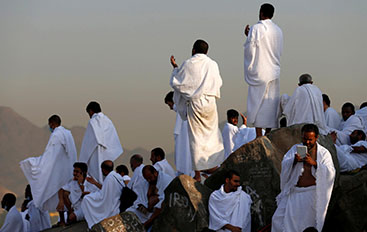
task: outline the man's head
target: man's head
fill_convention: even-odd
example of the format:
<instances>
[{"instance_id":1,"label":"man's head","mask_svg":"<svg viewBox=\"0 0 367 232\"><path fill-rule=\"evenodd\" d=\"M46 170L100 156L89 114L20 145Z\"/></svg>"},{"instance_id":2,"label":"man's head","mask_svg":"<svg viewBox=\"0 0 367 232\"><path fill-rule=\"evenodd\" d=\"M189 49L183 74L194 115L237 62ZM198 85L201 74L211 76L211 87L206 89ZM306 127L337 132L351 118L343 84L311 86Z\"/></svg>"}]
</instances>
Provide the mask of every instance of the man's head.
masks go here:
<instances>
[{"instance_id":1,"label":"man's head","mask_svg":"<svg viewBox=\"0 0 367 232\"><path fill-rule=\"evenodd\" d=\"M271 19L273 17L275 9L273 8L275 7L268 3L264 3L266 4L261 5L259 13L259 18L260 20Z\"/></svg>"},{"instance_id":2,"label":"man's head","mask_svg":"<svg viewBox=\"0 0 367 232\"><path fill-rule=\"evenodd\" d=\"M90 118L92 117L94 113L98 113L101 112L101 108L99 104L100 103L98 103L94 101L93 101L89 103L86 108L86 111L90 117Z\"/></svg>"},{"instance_id":3,"label":"man's head","mask_svg":"<svg viewBox=\"0 0 367 232\"><path fill-rule=\"evenodd\" d=\"M228 123L232 124L236 126L238 123L238 118L239 114L236 110L232 109L231 109L227 111L227 119Z\"/></svg>"},{"instance_id":4,"label":"man's head","mask_svg":"<svg viewBox=\"0 0 367 232\"><path fill-rule=\"evenodd\" d=\"M303 126L301 130L302 134L302 141L304 146L307 146L308 151L315 147L316 146L316 142L318 138L319 134L319 130L317 126L313 124L307 124Z\"/></svg>"},{"instance_id":5,"label":"man's head","mask_svg":"<svg viewBox=\"0 0 367 232\"><path fill-rule=\"evenodd\" d=\"M61 118L57 115L52 115L48 120L48 124L51 132L53 132L53 130L61 125Z\"/></svg>"},{"instance_id":6,"label":"man's head","mask_svg":"<svg viewBox=\"0 0 367 232\"><path fill-rule=\"evenodd\" d=\"M173 104L174 106L173 97L174 93L175 92L171 91L165 96L164 102L165 100L165 104L167 104L169 106L170 110L173 110Z\"/></svg>"},{"instance_id":7,"label":"man's head","mask_svg":"<svg viewBox=\"0 0 367 232\"><path fill-rule=\"evenodd\" d=\"M88 169L88 167L86 163L80 162L75 162L73 165L74 168L73 173L73 178L74 180L78 180L79 176L83 176L83 179L85 179L87 175Z\"/></svg>"},{"instance_id":8,"label":"man's head","mask_svg":"<svg viewBox=\"0 0 367 232\"><path fill-rule=\"evenodd\" d=\"M151 165L147 165L145 166L144 167L142 171L143 175L143 176L147 181L150 185L156 185L158 177L158 171Z\"/></svg>"},{"instance_id":9,"label":"man's head","mask_svg":"<svg viewBox=\"0 0 367 232\"><path fill-rule=\"evenodd\" d=\"M141 155L137 154L133 155L130 159L130 166L132 170L133 171L143 163L143 157Z\"/></svg>"},{"instance_id":10,"label":"man's head","mask_svg":"<svg viewBox=\"0 0 367 232\"><path fill-rule=\"evenodd\" d=\"M326 110L326 109L330 107L330 104L331 102L328 96L329 95L323 94L322 93L323 101L323 107L325 112Z\"/></svg>"},{"instance_id":11,"label":"man's head","mask_svg":"<svg viewBox=\"0 0 367 232\"><path fill-rule=\"evenodd\" d=\"M355 108L353 104L349 102L345 103L344 103L342 107L342 113L341 111L343 119L345 121L351 116L355 114Z\"/></svg>"},{"instance_id":12,"label":"man's head","mask_svg":"<svg viewBox=\"0 0 367 232\"><path fill-rule=\"evenodd\" d=\"M124 165L120 165L116 167L116 172L120 174L121 176L128 175L129 175L129 173L128 168Z\"/></svg>"},{"instance_id":13,"label":"man's head","mask_svg":"<svg viewBox=\"0 0 367 232\"><path fill-rule=\"evenodd\" d=\"M352 145L358 142L359 141L364 141L366 138L366 134L361 130L355 130L350 134L349 138L350 136L350 141Z\"/></svg>"},{"instance_id":14,"label":"man's head","mask_svg":"<svg viewBox=\"0 0 367 232\"><path fill-rule=\"evenodd\" d=\"M312 78L310 74L303 74L299 77L299 81L298 85L300 86L304 84L313 84Z\"/></svg>"},{"instance_id":15,"label":"man's head","mask_svg":"<svg viewBox=\"0 0 367 232\"><path fill-rule=\"evenodd\" d=\"M363 102L360 106L360 110L361 109L365 107L367 107L367 102Z\"/></svg>"},{"instance_id":16,"label":"man's head","mask_svg":"<svg viewBox=\"0 0 367 232\"><path fill-rule=\"evenodd\" d=\"M199 54L207 54L209 47L208 43L203 40L200 39L196 41L193 46L192 51L192 55Z\"/></svg>"},{"instance_id":17,"label":"man's head","mask_svg":"<svg viewBox=\"0 0 367 232\"><path fill-rule=\"evenodd\" d=\"M239 173L234 170L230 170L226 173L225 177L225 181L224 188L225 192L230 193L228 192L233 192L237 191L237 189L240 185L240 177Z\"/></svg>"},{"instance_id":18,"label":"man's head","mask_svg":"<svg viewBox=\"0 0 367 232\"><path fill-rule=\"evenodd\" d=\"M105 177L106 176L112 171L113 171L114 167L114 165L112 161L111 160L107 160L103 162L102 161L101 167L102 173Z\"/></svg>"},{"instance_id":19,"label":"man's head","mask_svg":"<svg viewBox=\"0 0 367 232\"><path fill-rule=\"evenodd\" d=\"M151 155L150 160L151 160L153 165L157 162L158 162L165 159L165 153L163 149L159 147L156 147L158 148L154 148L151 152Z\"/></svg>"},{"instance_id":20,"label":"man's head","mask_svg":"<svg viewBox=\"0 0 367 232\"><path fill-rule=\"evenodd\" d=\"M14 194L10 193L6 193L3 197L2 201L1 202L2 208L3 208L8 211L10 210L10 208L14 206L16 202L16 196Z\"/></svg>"}]
</instances>

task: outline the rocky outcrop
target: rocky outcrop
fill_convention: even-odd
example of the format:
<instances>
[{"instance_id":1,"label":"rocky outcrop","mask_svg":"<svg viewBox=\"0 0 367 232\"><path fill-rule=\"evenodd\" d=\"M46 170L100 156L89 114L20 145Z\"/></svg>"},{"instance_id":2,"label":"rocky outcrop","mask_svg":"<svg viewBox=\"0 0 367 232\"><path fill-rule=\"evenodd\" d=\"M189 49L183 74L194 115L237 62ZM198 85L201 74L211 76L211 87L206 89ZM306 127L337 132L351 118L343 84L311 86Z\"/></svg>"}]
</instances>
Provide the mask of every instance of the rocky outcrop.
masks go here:
<instances>
[{"instance_id":1,"label":"rocky outcrop","mask_svg":"<svg viewBox=\"0 0 367 232\"><path fill-rule=\"evenodd\" d=\"M145 231L144 227L135 214L131 212L123 212L123 213L107 218L101 222L97 224L92 227L91 232L143 232Z\"/></svg>"},{"instance_id":2,"label":"rocky outcrop","mask_svg":"<svg viewBox=\"0 0 367 232\"><path fill-rule=\"evenodd\" d=\"M189 231L201 231L208 227L208 202L210 194L212 190L196 181L189 176L181 175L175 178L165 190L165 198L162 207L162 211L160 217L155 222L153 226L153 231L167 232L176 231L180 231L184 232Z\"/></svg>"}]
</instances>

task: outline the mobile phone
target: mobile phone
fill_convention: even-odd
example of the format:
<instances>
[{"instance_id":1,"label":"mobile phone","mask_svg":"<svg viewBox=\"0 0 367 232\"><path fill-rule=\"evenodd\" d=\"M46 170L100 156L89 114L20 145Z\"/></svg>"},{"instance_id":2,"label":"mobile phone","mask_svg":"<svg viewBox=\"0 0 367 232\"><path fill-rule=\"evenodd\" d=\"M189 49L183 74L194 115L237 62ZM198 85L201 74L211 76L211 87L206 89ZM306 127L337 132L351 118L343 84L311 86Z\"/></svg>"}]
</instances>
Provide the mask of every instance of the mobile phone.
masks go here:
<instances>
[{"instance_id":1,"label":"mobile phone","mask_svg":"<svg viewBox=\"0 0 367 232\"><path fill-rule=\"evenodd\" d=\"M301 145L297 145L297 154L302 158L306 157L307 151L307 146Z\"/></svg>"}]
</instances>

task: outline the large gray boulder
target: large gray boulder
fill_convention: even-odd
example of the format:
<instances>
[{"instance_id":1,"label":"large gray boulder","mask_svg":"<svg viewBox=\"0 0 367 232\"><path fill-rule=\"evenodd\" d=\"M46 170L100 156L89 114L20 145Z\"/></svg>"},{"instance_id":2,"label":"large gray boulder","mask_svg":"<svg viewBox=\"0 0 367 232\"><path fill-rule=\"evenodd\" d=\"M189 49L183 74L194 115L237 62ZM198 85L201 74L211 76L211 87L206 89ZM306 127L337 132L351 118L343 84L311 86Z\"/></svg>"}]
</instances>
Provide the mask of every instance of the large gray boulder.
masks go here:
<instances>
[{"instance_id":1,"label":"large gray boulder","mask_svg":"<svg viewBox=\"0 0 367 232\"><path fill-rule=\"evenodd\" d=\"M162 207L162 212L153 225L153 231L165 232L178 231L186 232L187 231L202 231L208 227L208 203L210 194L212 190L198 182L189 176L185 175L180 175L174 179L166 189L165 192L165 198Z\"/></svg>"}]
</instances>

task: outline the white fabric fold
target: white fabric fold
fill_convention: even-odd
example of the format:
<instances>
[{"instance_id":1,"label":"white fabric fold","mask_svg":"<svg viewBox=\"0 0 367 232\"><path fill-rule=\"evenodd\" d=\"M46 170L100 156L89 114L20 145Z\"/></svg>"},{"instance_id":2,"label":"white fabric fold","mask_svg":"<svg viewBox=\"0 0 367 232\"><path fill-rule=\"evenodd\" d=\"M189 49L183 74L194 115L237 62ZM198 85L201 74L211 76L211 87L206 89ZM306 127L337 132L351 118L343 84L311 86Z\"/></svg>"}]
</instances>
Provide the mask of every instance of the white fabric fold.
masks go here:
<instances>
[{"instance_id":1,"label":"white fabric fold","mask_svg":"<svg viewBox=\"0 0 367 232\"><path fill-rule=\"evenodd\" d=\"M170 81L170 85L174 90L174 102L182 119L188 121L188 126L190 150L192 156L194 170L203 170L212 168L222 163L224 159L224 149L221 134L218 125L218 116L216 104L216 99L220 97L220 88L222 84L222 80L219 73L219 69L217 63L204 54L196 54L183 63L180 68L175 68L172 73Z\"/></svg>"},{"instance_id":2,"label":"white fabric fold","mask_svg":"<svg viewBox=\"0 0 367 232\"><path fill-rule=\"evenodd\" d=\"M209 202L209 229L217 231L230 231L226 229L221 228L227 224L228 224L242 228L243 232L251 232L251 205L252 201L250 196L242 190L242 186L238 187L237 191L228 193L224 192L224 185L222 185L220 189L215 191L210 195Z\"/></svg>"},{"instance_id":3,"label":"white fabric fold","mask_svg":"<svg viewBox=\"0 0 367 232\"><path fill-rule=\"evenodd\" d=\"M49 213L48 211L42 211L37 208L32 199L27 205L29 218L30 226L30 232L38 232L46 229L51 228L51 222L50 218Z\"/></svg>"},{"instance_id":4,"label":"white fabric fold","mask_svg":"<svg viewBox=\"0 0 367 232\"><path fill-rule=\"evenodd\" d=\"M113 161L116 159L123 153L123 149L120 142L117 132L111 120L101 112L99 113L95 113L89 121L82 143L80 152L79 161L82 162L87 163L88 167L88 173L101 184L103 181L103 177L100 166L104 160L109 160Z\"/></svg>"},{"instance_id":5,"label":"white fabric fold","mask_svg":"<svg viewBox=\"0 0 367 232\"><path fill-rule=\"evenodd\" d=\"M335 130L336 134L337 132L337 137L336 144L339 145L350 145L350 140L349 135L355 130L362 130L363 132L364 127L362 123L362 119L357 115L351 115L347 120L342 122L340 130Z\"/></svg>"},{"instance_id":6,"label":"white fabric fold","mask_svg":"<svg viewBox=\"0 0 367 232\"><path fill-rule=\"evenodd\" d=\"M286 209L287 202L289 199L290 194L294 194L294 189L299 179L303 172L303 163L299 162L294 165L294 158L297 151L297 145L301 144L296 144L284 155L282 163L282 169L280 177L281 186L281 193L276 197L278 207L273 216L272 223L272 231L276 232L281 231L293 231L285 226L290 224L286 220L293 220L291 215L287 215L290 211ZM316 195L315 209L316 213L315 218L315 225L308 225L314 227L319 231L321 231L323 226L334 183L335 175L335 170L331 155L328 150L317 143L317 169L312 167L314 175L316 179L316 187L315 191ZM295 230L299 232L303 230Z\"/></svg>"},{"instance_id":7,"label":"white fabric fold","mask_svg":"<svg viewBox=\"0 0 367 232\"><path fill-rule=\"evenodd\" d=\"M323 104L322 93L318 87L312 84L304 84L298 87L297 87L293 94L287 103L284 109L283 113L287 119L287 127L295 124L310 123L317 125L321 134L326 135L330 131L326 125L325 116L323 109Z\"/></svg>"},{"instance_id":8,"label":"white fabric fold","mask_svg":"<svg viewBox=\"0 0 367 232\"><path fill-rule=\"evenodd\" d=\"M243 125L239 128L236 126L232 124L227 122L224 126L222 131L223 143L225 151L225 159L234 151L235 143L237 136L237 135L240 131L240 129L244 128L248 128L244 125Z\"/></svg>"},{"instance_id":9,"label":"white fabric fold","mask_svg":"<svg viewBox=\"0 0 367 232\"><path fill-rule=\"evenodd\" d=\"M247 105L247 113L248 123L252 124L257 127L269 128L273 128L277 127L277 114L279 102L279 87L280 67L280 58L283 47L283 35L281 29L269 19L260 21L251 27L246 41L244 45L244 68L245 80L249 86L248 90Z\"/></svg>"},{"instance_id":10,"label":"white fabric fold","mask_svg":"<svg viewBox=\"0 0 367 232\"><path fill-rule=\"evenodd\" d=\"M0 227L0 232L25 232L25 225L24 225L22 217L20 213L16 208L14 205L8 212L6 216L5 220L1 228Z\"/></svg>"},{"instance_id":11,"label":"white fabric fold","mask_svg":"<svg viewBox=\"0 0 367 232\"><path fill-rule=\"evenodd\" d=\"M328 107L325 112L324 111L326 125L331 129L339 129L341 121L342 120L340 115L334 109L330 107Z\"/></svg>"},{"instance_id":12,"label":"white fabric fold","mask_svg":"<svg viewBox=\"0 0 367 232\"><path fill-rule=\"evenodd\" d=\"M367 153L353 153L353 147L355 146L357 147L362 146L366 148L367 150L367 141L358 141L358 142L350 146L351 145L342 145L340 146L336 145L337 154L339 163L340 169L341 172L350 171L360 168L366 165L367 163Z\"/></svg>"},{"instance_id":13,"label":"white fabric fold","mask_svg":"<svg viewBox=\"0 0 367 232\"><path fill-rule=\"evenodd\" d=\"M174 178L176 177L176 173L172 167L165 158L162 160L157 162L153 165L155 169L159 172L162 172Z\"/></svg>"},{"instance_id":14,"label":"white fabric fold","mask_svg":"<svg viewBox=\"0 0 367 232\"><path fill-rule=\"evenodd\" d=\"M52 132L48 143L43 154L39 157L31 157L20 162L20 166L31 187L32 194L34 203L36 207L43 211L55 211L58 201L58 190L72 179L73 165L76 162L77 156L74 140L70 131L60 126Z\"/></svg>"},{"instance_id":15,"label":"white fabric fold","mask_svg":"<svg viewBox=\"0 0 367 232\"><path fill-rule=\"evenodd\" d=\"M119 214L120 198L122 189L125 185L121 176L121 175L113 171L111 171L107 176L103 182L102 189L93 193L86 195L82 201L81 206L83 212L89 228L91 228L94 224L98 223L107 218Z\"/></svg>"},{"instance_id":16,"label":"white fabric fold","mask_svg":"<svg viewBox=\"0 0 367 232\"><path fill-rule=\"evenodd\" d=\"M364 127L364 131L367 135L367 107L365 107L361 109L356 111L355 114L357 116L361 119L363 127Z\"/></svg>"},{"instance_id":17,"label":"white fabric fold","mask_svg":"<svg viewBox=\"0 0 367 232\"><path fill-rule=\"evenodd\" d=\"M188 130L188 121L186 120L182 120L179 113L177 113L176 116L176 122L174 130L175 148L175 162L176 170L180 173L182 173L190 176L192 171L193 171L192 166L192 157L190 152L190 148Z\"/></svg>"}]
</instances>

